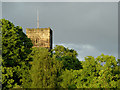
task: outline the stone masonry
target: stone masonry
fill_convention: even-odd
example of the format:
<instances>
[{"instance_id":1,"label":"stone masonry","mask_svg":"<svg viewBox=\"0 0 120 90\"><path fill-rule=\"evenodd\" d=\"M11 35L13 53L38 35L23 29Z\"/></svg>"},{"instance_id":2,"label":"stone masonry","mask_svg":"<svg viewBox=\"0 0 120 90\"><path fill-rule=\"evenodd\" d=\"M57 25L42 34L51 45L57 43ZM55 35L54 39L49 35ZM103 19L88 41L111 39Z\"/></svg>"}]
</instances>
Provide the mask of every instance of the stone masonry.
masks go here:
<instances>
[{"instance_id":1,"label":"stone masonry","mask_svg":"<svg viewBox=\"0 0 120 90\"><path fill-rule=\"evenodd\" d=\"M29 29L31 28L26 28L26 33L27 37L31 39L33 44L33 47L44 47L50 49L52 49L52 30L49 28L35 28Z\"/></svg>"}]
</instances>

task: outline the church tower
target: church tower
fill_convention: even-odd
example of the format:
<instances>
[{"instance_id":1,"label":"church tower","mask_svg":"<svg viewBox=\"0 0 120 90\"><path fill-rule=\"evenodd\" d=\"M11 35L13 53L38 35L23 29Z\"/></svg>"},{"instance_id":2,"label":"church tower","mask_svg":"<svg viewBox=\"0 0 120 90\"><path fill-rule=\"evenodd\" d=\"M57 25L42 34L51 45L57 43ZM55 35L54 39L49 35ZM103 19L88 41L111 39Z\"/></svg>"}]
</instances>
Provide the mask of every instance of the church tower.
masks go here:
<instances>
[{"instance_id":1,"label":"church tower","mask_svg":"<svg viewBox=\"0 0 120 90\"><path fill-rule=\"evenodd\" d=\"M33 47L44 47L50 49L52 49L52 29L51 31L50 27L46 28L39 28L39 19L38 10L37 12L37 28L26 28L26 34L28 38L30 38L33 44Z\"/></svg>"}]
</instances>

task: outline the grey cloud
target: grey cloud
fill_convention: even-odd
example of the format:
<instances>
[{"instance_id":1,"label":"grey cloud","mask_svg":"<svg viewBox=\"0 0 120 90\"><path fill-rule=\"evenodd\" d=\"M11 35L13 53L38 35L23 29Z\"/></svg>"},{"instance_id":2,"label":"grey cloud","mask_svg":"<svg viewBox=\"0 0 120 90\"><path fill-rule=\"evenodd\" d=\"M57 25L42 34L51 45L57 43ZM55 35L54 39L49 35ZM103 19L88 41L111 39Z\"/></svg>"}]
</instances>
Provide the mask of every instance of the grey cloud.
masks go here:
<instances>
[{"instance_id":1,"label":"grey cloud","mask_svg":"<svg viewBox=\"0 0 120 90\"><path fill-rule=\"evenodd\" d=\"M57 43L53 44L53 48L54 47L57 45L62 45L67 48L76 50L78 54L78 56L77 56L80 61L84 61L85 59L84 58L88 56L92 56L96 58L96 57L101 55L102 53L106 55L112 55L116 57L117 59L118 56L116 51L116 53L110 52L106 52L108 53L104 52L104 53L99 51L97 48L89 44L80 44L66 43Z\"/></svg>"},{"instance_id":2,"label":"grey cloud","mask_svg":"<svg viewBox=\"0 0 120 90\"><path fill-rule=\"evenodd\" d=\"M3 10L2 12L3 18L9 19L10 21L14 22L15 25L19 25L23 27L25 33L25 28L36 28L37 24L36 23L36 8L40 9L39 10L40 23L40 27L51 27L53 31L53 37L54 43L70 43L76 45L82 44L85 45L90 45L97 49L100 53L101 52L108 54L114 54L118 52L118 8L117 3L110 2L108 3L103 2L95 3L90 2L82 3L84 2L74 3L76 2L70 3L66 2L62 3L41 3L43 2L37 3L22 3L18 2L20 3L3 3L3 7L2 5ZM90 52L92 53L96 55L95 52Z\"/></svg>"}]
</instances>

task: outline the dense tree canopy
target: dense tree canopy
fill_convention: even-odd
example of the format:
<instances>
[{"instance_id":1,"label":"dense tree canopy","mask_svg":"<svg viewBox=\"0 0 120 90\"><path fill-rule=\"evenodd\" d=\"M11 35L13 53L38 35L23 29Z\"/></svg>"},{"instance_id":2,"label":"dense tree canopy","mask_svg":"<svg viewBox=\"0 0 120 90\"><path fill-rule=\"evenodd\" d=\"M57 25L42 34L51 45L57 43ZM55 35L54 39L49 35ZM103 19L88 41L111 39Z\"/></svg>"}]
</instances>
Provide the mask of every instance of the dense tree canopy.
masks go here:
<instances>
[{"instance_id":1,"label":"dense tree canopy","mask_svg":"<svg viewBox=\"0 0 120 90\"><path fill-rule=\"evenodd\" d=\"M101 54L103 55L96 57L98 58L95 58L91 56L85 57L85 61L82 62L83 68L84 69L76 70L68 70L64 71L62 75L59 77L63 80L60 83L61 87L65 88L69 88L70 86L74 86L74 88L120 88L120 70L118 68L117 62L115 58L115 57L107 55ZM101 65L101 62L107 62L103 65Z\"/></svg>"},{"instance_id":2,"label":"dense tree canopy","mask_svg":"<svg viewBox=\"0 0 120 90\"><path fill-rule=\"evenodd\" d=\"M4 19L0 20L0 21L2 25L2 29L1 27L2 33L2 56L3 60L2 65L8 67L17 66L18 64L21 65L23 60L23 62L24 62L31 50L30 49L32 46L31 40L28 38L27 37L23 32L22 29L22 27L18 26L15 27L13 23L12 23L7 20Z\"/></svg>"},{"instance_id":3,"label":"dense tree canopy","mask_svg":"<svg viewBox=\"0 0 120 90\"><path fill-rule=\"evenodd\" d=\"M66 69L70 70L71 69L78 70L82 68L81 62L77 59L77 55L78 55L76 51L72 49L65 48L64 46L60 45L56 45L56 47L54 47L53 51L52 49L53 53L53 58L55 58L55 59L63 62L63 69L65 70Z\"/></svg>"},{"instance_id":4,"label":"dense tree canopy","mask_svg":"<svg viewBox=\"0 0 120 90\"><path fill-rule=\"evenodd\" d=\"M55 45L57 46L53 48L55 49L51 50L53 51L53 56L57 58L60 58L66 56L76 57L78 55L76 51L72 49L65 48L64 46L60 45Z\"/></svg>"},{"instance_id":5,"label":"dense tree canopy","mask_svg":"<svg viewBox=\"0 0 120 90\"><path fill-rule=\"evenodd\" d=\"M2 33L2 67L3 65L2 72L2 85L3 89L11 88L16 85L21 85L23 84L22 80L23 76L23 72L25 75L25 72L28 68L29 70L29 59L26 59L29 54L31 51L32 44L30 39L23 33L22 28L23 27L18 26L14 26L14 24L7 20L3 19L0 20L0 25L2 25L1 29Z\"/></svg>"},{"instance_id":6,"label":"dense tree canopy","mask_svg":"<svg viewBox=\"0 0 120 90\"><path fill-rule=\"evenodd\" d=\"M31 72L32 83L31 87L34 88L54 88L58 87L57 84L57 79L61 70L62 65L60 64L62 63L52 58L51 57L51 53L47 51L49 50L45 48L33 48L33 50L31 54L33 58L34 59L32 63L32 67L30 72Z\"/></svg>"}]
</instances>

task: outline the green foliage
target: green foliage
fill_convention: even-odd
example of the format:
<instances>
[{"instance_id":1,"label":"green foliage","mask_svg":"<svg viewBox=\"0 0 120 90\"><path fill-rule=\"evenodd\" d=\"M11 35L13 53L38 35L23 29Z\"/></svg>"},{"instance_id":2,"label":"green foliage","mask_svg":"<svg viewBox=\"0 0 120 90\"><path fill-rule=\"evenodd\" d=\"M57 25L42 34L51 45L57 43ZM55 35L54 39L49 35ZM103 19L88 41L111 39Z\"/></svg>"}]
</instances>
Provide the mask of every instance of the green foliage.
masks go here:
<instances>
[{"instance_id":1,"label":"green foliage","mask_svg":"<svg viewBox=\"0 0 120 90\"><path fill-rule=\"evenodd\" d=\"M118 68L117 62L115 58L115 57L107 55L101 54L103 55L99 56L95 59L95 58L91 56L85 57L85 61L82 61L82 63L83 69L77 70L65 70L60 77L61 81L60 83L61 87L66 88L71 87L69 86L74 86L74 88L102 88L120 88L120 70ZM101 63L104 62L106 63L102 66Z\"/></svg>"},{"instance_id":2,"label":"green foliage","mask_svg":"<svg viewBox=\"0 0 120 90\"><path fill-rule=\"evenodd\" d=\"M53 58L55 58L57 60L62 61L63 65L63 69L65 70L66 69L71 70L69 69L78 70L82 68L81 63L77 58L77 54L78 55L76 51L72 49L65 48L65 47L60 45L56 45L56 47L52 50L53 54Z\"/></svg>"},{"instance_id":3,"label":"green foliage","mask_svg":"<svg viewBox=\"0 0 120 90\"><path fill-rule=\"evenodd\" d=\"M32 83L31 87L34 88L53 88L57 87L57 77L58 77L61 70L61 62L58 61L52 58L51 57L51 53L47 51L49 50L45 48L33 48L33 50L31 54L33 57L33 62L30 63L32 63L32 67L30 73L31 73Z\"/></svg>"},{"instance_id":4,"label":"green foliage","mask_svg":"<svg viewBox=\"0 0 120 90\"><path fill-rule=\"evenodd\" d=\"M77 87L76 84L77 82L75 81L79 79L77 78L81 75L82 71L83 70L71 70L73 69L69 70L66 69L59 78L60 80L61 78L61 82L59 82L61 87L64 88L76 88Z\"/></svg>"},{"instance_id":5,"label":"green foliage","mask_svg":"<svg viewBox=\"0 0 120 90\"><path fill-rule=\"evenodd\" d=\"M30 49L32 46L31 40L28 38L27 37L23 32L21 27L17 26L16 27L10 22L7 20L4 19L0 20L0 21L2 25L2 29L1 27L2 33L2 50L3 66L9 67L18 65L18 64L21 65L23 60L23 62L24 62L31 50Z\"/></svg>"},{"instance_id":6,"label":"green foliage","mask_svg":"<svg viewBox=\"0 0 120 90\"><path fill-rule=\"evenodd\" d=\"M64 46L60 45L56 45L56 48L55 46L53 50L52 50L54 54L53 53L54 57L59 58L66 56L76 57L78 55L76 51L72 49L65 48Z\"/></svg>"},{"instance_id":7,"label":"green foliage","mask_svg":"<svg viewBox=\"0 0 120 90\"><path fill-rule=\"evenodd\" d=\"M120 86L120 70L118 69L119 65L118 67L117 62L114 56L111 56L102 54L102 55L97 57L96 60L97 62L98 60L101 64L101 62L105 62L105 64L100 68L101 70L99 72L99 77L97 77L95 81L99 81L98 85L103 88L120 88L119 84Z\"/></svg>"},{"instance_id":8,"label":"green foliage","mask_svg":"<svg viewBox=\"0 0 120 90\"><path fill-rule=\"evenodd\" d=\"M63 56L65 57L57 58L57 59L63 62L63 69L65 70L66 69L71 70L69 69L78 70L82 68L81 62L75 57L69 56Z\"/></svg>"},{"instance_id":9,"label":"green foliage","mask_svg":"<svg viewBox=\"0 0 120 90\"><path fill-rule=\"evenodd\" d=\"M15 28L14 24L7 20L3 19L0 20L0 25L2 25L1 29L2 31L2 80L3 78L2 83L3 90L4 89L6 89L14 87L16 85L23 85L24 88L25 83L23 82L23 78L26 78L27 74L26 73L29 68L29 59L27 59L27 56L30 54L32 45L31 40L28 38L27 37L23 32L21 27L20 26L16 26Z\"/></svg>"}]
</instances>

